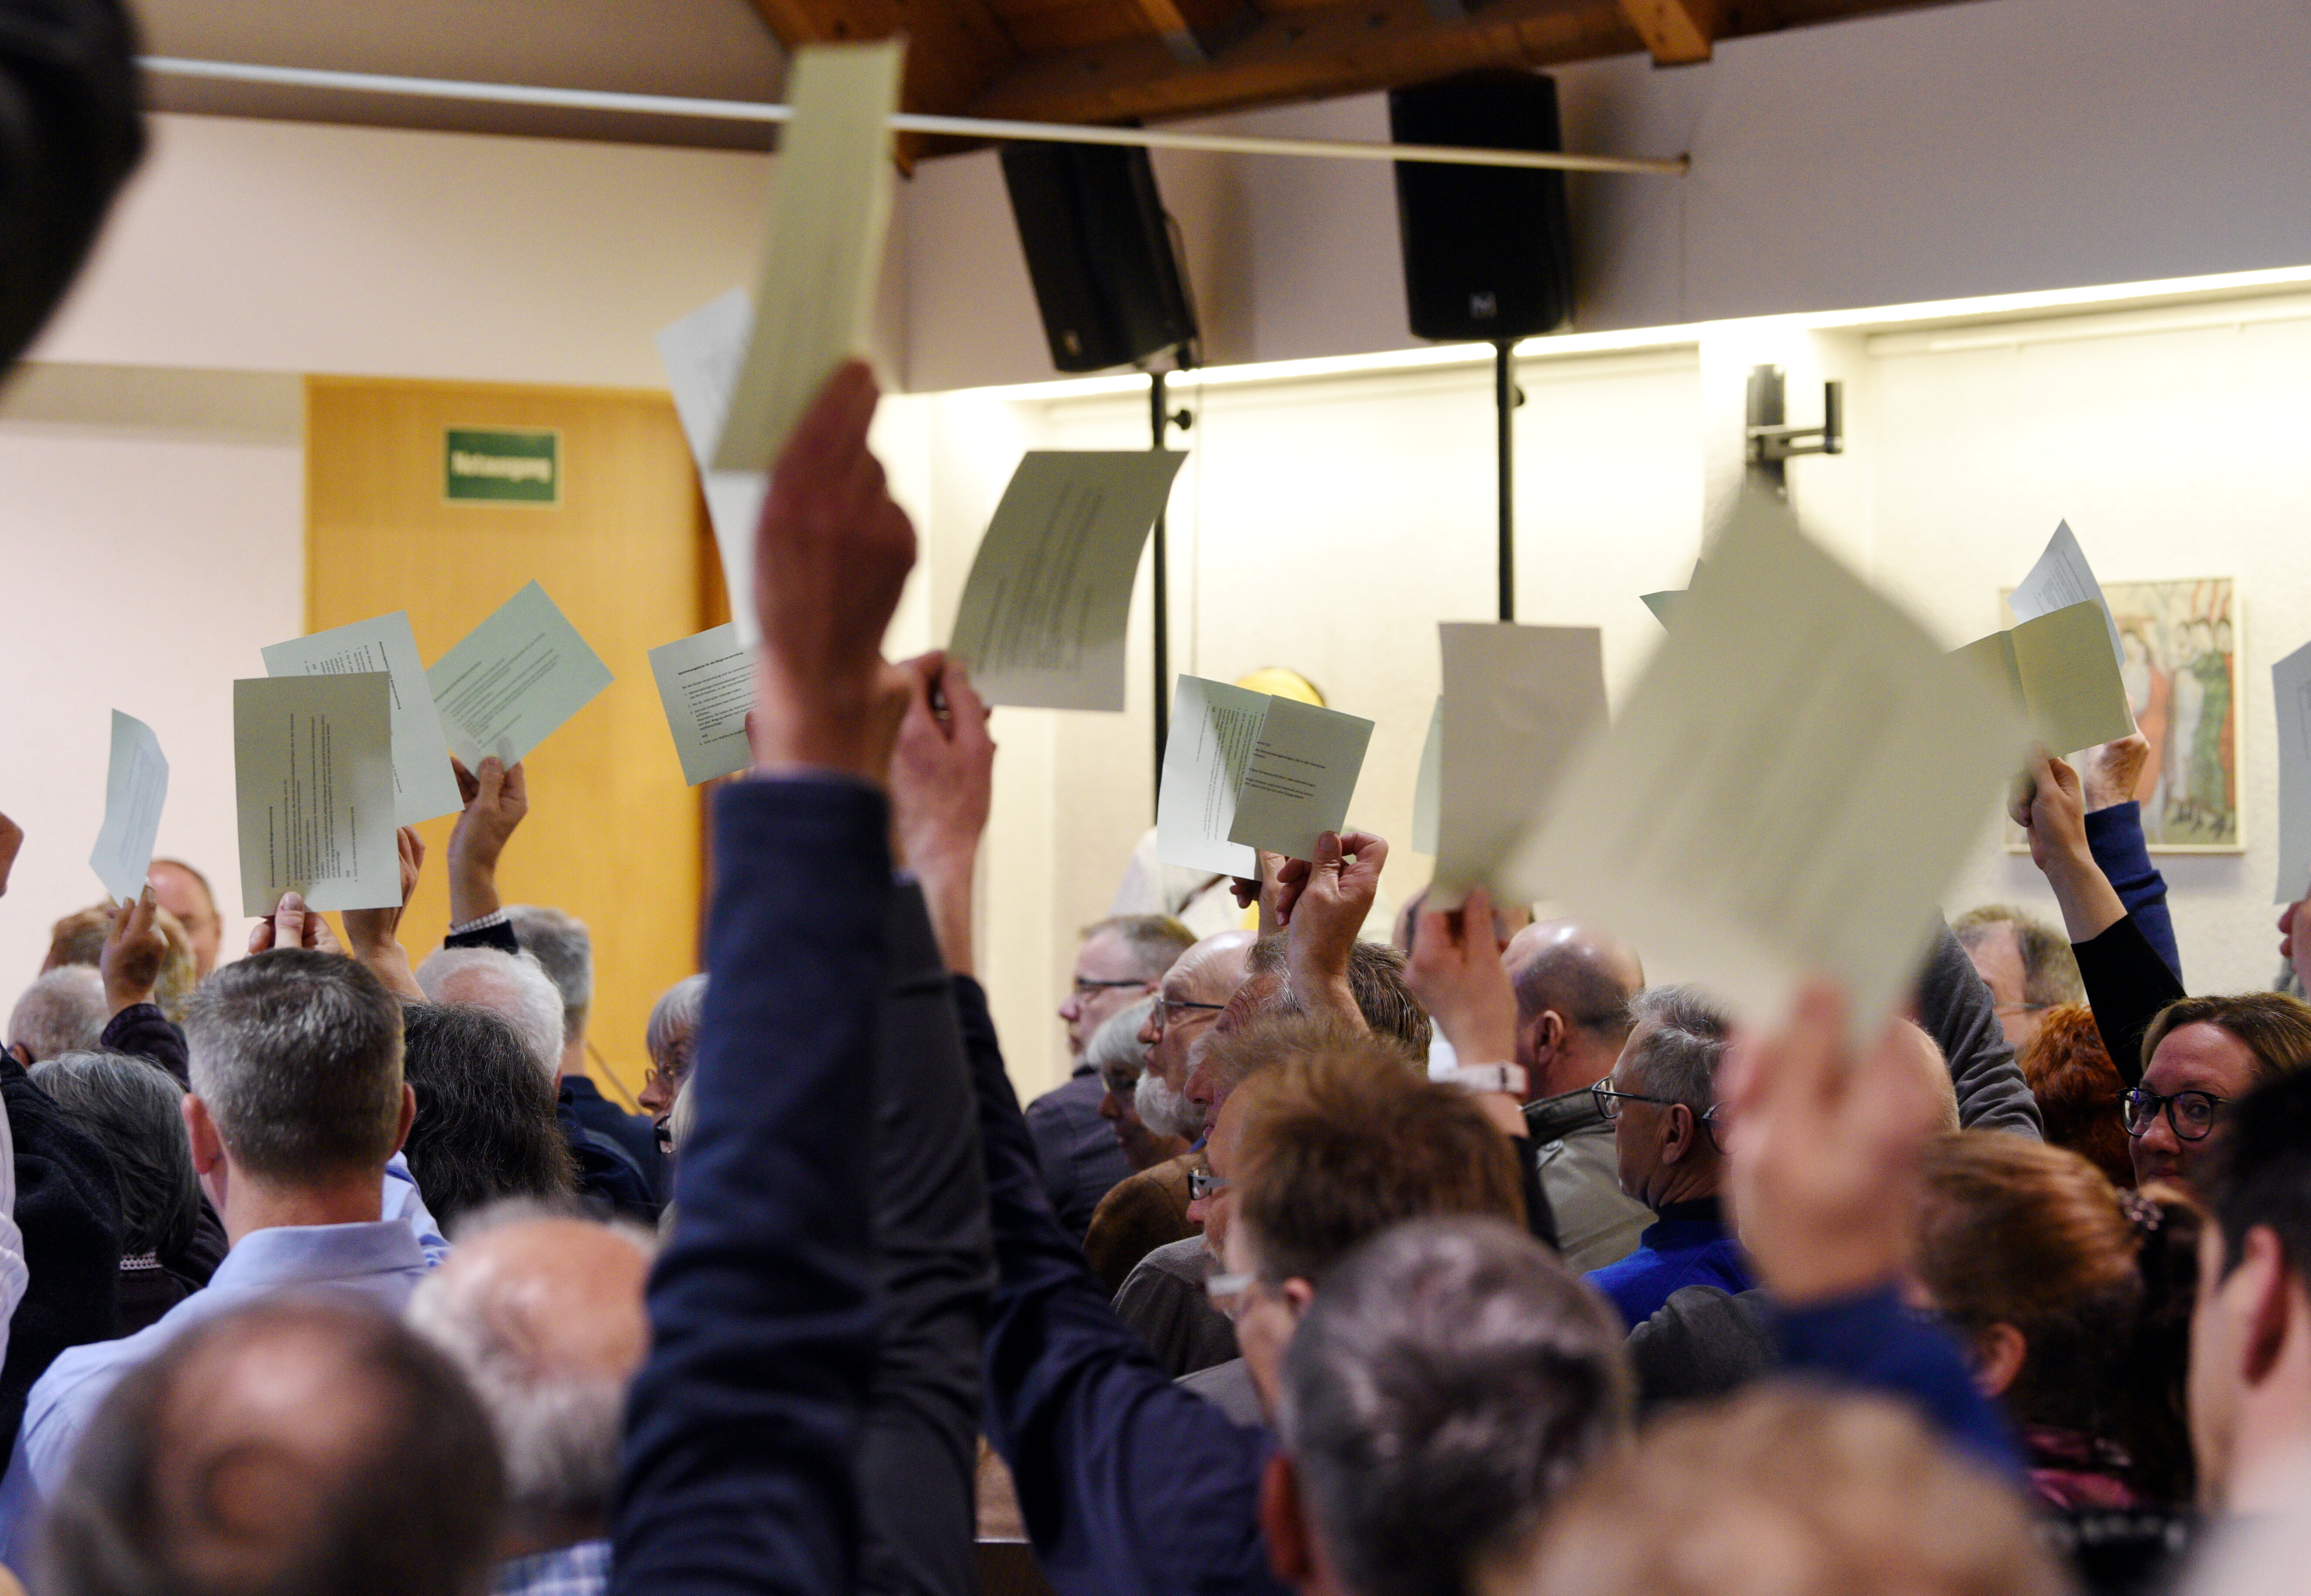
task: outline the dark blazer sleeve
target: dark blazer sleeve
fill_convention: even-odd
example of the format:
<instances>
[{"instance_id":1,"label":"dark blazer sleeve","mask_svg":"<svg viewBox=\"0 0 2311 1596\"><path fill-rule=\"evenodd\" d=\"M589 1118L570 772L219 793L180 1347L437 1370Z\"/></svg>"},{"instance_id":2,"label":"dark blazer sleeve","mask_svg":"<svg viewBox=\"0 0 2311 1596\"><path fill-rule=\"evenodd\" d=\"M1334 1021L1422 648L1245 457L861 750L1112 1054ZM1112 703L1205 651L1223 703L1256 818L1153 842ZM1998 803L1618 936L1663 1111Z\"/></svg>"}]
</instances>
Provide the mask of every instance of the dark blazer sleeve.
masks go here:
<instances>
[{"instance_id":1,"label":"dark blazer sleeve","mask_svg":"<svg viewBox=\"0 0 2311 1596\"><path fill-rule=\"evenodd\" d=\"M2179 981L2182 974L2177 946L2167 906L2166 882L2150 856L2138 803L2130 802L2085 815L2085 833L2090 853L2146 938Z\"/></svg>"},{"instance_id":2,"label":"dark blazer sleeve","mask_svg":"<svg viewBox=\"0 0 2311 1596\"><path fill-rule=\"evenodd\" d=\"M0 1053L0 1097L4 1097L13 1136L17 1193L14 1215L23 1237L29 1286L10 1323L4 1365L0 1367L0 1434L15 1435L30 1388L60 1352L75 1346L118 1336L118 1303L123 1225L116 1179L106 1150L34 1085L15 1059Z\"/></svg>"},{"instance_id":3,"label":"dark blazer sleeve","mask_svg":"<svg viewBox=\"0 0 2311 1596\"><path fill-rule=\"evenodd\" d=\"M2141 1044L2145 1032L2160 1009L2186 994L2179 979L2153 946L2131 913L2088 942L2072 946L2096 1025L2123 1081L2130 1087L2139 1083L2142 1073Z\"/></svg>"},{"instance_id":4,"label":"dark blazer sleeve","mask_svg":"<svg viewBox=\"0 0 2311 1596\"><path fill-rule=\"evenodd\" d=\"M107 1049L143 1057L168 1070L182 1085L189 1086L187 1050L184 1033L153 1003L128 1005L110 1018L100 1035L100 1045Z\"/></svg>"},{"instance_id":5,"label":"dark blazer sleeve","mask_svg":"<svg viewBox=\"0 0 2311 1596\"><path fill-rule=\"evenodd\" d=\"M1787 1374L1905 1401L1951 1441L2019 1480L2022 1467L2008 1425L1977 1389L1956 1344L1948 1334L1905 1312L1891 1286L1856 1296L1799 1308L1776 1307L1773 1316L1781 1368Z\"/></svg>"},{"instance_id":6,"label":"dark blazer sleeve","mask_svg":"<svg viewBox=\"0 0 2311 1596\"><path fill-rule=\"evenodd\" d=\"M1260 1479L1272 1445L1264 1429L1237 1425L1208 1400L1177 1385L1112 1310L1107 1297L1053 1216L981 988L967 976L953 982L977 1098L998 1270L985 1346L989 1437L1011 1470L1024 1520L1044 1574L1058 1596L1286 1596L1268 1565L1257 1516Z\"/></svg>"},{"instance_id":7,"label":"dark blazer sleeve","mask_svg":"<svg viewBox=\"0 0 2311 1596\"><path fill-rule=\"evenodd\" d=\"M846 780L806 779L741 781L716 794L716 885L708 947L710 982L693 1082L698 1126L676 1168L677 1226L649 1283L652 1349L632 1390L614 1523L614 1592L849 1596L854 1586L859 1518L855 1458L878 1335L871 1214L876 1016L886 977L885 910L893 888L885 798Z\"/></svg>"},{"instance_id":8,"label":"dark blazer sleeve","mask_svg":"<svg viewBox=\"0 0 2311 1596\"><path fill-rule=\"evenodd\" d=\"M1936 1040L1949 1066L1963 1128L1994 1129L2036 1138L2043 1136L2042 1115L1998 1019L1993 998L1945 920L1937 924L1936 938L1914 990L1919 1024Z\"/></svg>"},{"instance_id":9,"label":"dark blazer sleeve","mask_svg":"<svg viewBox=\"0 0 2311 1596\"><path fill-rule=\"evenodd\" d=\"M467 931L444 936L443 948L478 947L493 948L510 954L518 954L520 950L518 936L510 923L501 921Z\"/></svg>"}]
</instances>

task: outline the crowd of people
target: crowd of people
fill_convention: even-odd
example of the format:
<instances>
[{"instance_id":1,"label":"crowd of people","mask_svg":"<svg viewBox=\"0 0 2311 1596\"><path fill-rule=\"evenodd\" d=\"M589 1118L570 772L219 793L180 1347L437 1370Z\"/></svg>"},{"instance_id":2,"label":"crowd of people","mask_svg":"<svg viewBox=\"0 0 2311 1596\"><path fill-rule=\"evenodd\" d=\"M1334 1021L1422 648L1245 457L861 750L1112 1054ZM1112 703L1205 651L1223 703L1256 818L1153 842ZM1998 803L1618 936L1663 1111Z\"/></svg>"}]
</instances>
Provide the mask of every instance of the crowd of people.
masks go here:
<instances>
[{"instance_id":1,"label":"crowd of people","mask_svg":"<svg viewBox=\"0 0 2311 1596\"><path fill-rule=\"evenodd\" d=\"M1368 939L1390 845L1353 830L1232 883L1133 861L1117 911L1086 929L1060 1008L1074 1077L1022 1106L979 979L974 889L996 757L987 711L958 664L879 654L915 545L866 441L877 392L859 363L833 374L784 448L755 533L754 770L714 794L712 904L702 964L652 1008L636 1113L604 1095L594 1071L588 928L555 907L501 903L497 872L532 802L522 766L459 766L445 943L413 962L396 908L325 916L287 894L231 960L207 878L161 859L139 898L67 912L10 1013L0 1072L0 1577L61 1596L702 1592L969 1596L1009 1535L1055 1596L1724 1596L2268 1590L2299 1577L2286 1539L2311 1496L2311 1008L2284 990L2192 995L2138 809L2144 739L2034 761L2012 806L2063 923L1989 905L1934 929L1899 1013L1857 1016L1834 981L1808 982L1775 1023L1744 1025L1707 990L1656 981L1611 928L1468 895L1407 905L1391 944ZM63 289L140 145L127 26L111 0L72 0L0 31L14 132L0 144L0 354L13 359ZM2294 992L2311 966L2301 904L2278 928ZM0 894L22 847L52 847L0 816ZM398 837L405 905L428 863L408 831Z\"/></svg>"}]
</instances>

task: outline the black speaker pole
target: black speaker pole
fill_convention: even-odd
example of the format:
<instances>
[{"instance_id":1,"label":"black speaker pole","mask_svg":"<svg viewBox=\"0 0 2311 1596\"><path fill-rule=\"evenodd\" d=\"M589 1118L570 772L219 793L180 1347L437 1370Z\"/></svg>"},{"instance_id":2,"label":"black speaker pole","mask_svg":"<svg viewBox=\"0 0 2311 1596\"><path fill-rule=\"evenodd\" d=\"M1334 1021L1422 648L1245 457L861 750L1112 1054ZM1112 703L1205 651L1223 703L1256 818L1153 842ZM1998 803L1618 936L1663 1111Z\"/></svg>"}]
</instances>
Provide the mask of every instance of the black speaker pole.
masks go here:
<instances>
[{"instance_id":1,"label":"black speaker pole","mask_svg":"<svg viewBox=\"0 0 2311 1596\"><path fill-rule=\"evenodd\" d=\"M1514 620L1514 558L1513 492L1513 414L1517 399L1512 371L1513 342L1504 340L1495 344L1498 493L1498 618L1504 623ZM1161 525L1158 521L1159 570Z\"/></svg>"},{"instance_id":2,"label":"black speaker pole","mask_svg":"<svg viewBox=\"0 0 2311 1596\"><path fill-rule=\"evenodd\" d=\"M1153 592L1154 793L1159 797L1168 728L1168 592L1166 516L1160 510L1153 526ZM1152 448L1161 450L1166 442L1166 376L1161 370L1151 372L1151 406Z\"/></svg>"}]
</instances>

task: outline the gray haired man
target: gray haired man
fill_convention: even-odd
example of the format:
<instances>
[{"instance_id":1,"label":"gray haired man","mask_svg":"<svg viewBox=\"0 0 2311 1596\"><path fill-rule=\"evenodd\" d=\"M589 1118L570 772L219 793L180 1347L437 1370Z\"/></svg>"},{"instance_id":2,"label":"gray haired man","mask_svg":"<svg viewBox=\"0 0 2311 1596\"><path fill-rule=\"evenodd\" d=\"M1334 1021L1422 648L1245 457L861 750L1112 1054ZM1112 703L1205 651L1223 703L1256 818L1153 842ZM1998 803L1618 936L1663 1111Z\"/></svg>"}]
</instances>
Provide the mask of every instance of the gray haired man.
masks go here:
<instances>
[{"instance_id":1,"label":"gray haired man","mask_svg":"<svg viewBox=\"0 0 2311 1596\"><path fill-rule=\"evenodd\" d=\"M307 911L292 897L275 920L283 946L224 967L196 990L186 1020L192 1089L183 1109L196 1171L225 1227L231 1249L208 1285L135 1336L74 1347L59 1356L31 1390L0 1499L5 1562L21 1568L41 1501L57 1490L99 1405L123 1377L193 1327L258 1298L296 1288L365 1300L397 1314L438 1254L420 1243L434 1230L397 1155L414 1117L414 1099L402 1078L401 1006L369 970L343 956L300 946Z\"/></svg>"},{"instance_id":2,"label":"gray haired man","mask_svg":"<svg viewBox=\"0 0 2311 1596\"><path fill-rule=\"evenodd\" d=\"M513 904L503 911L522 950L536 959L562 998L562 1019L558 1087L558 1099L583 1127L618 1144L641 1169L662 1200L664 1181L655 1129L650 1115L627 1113L604 1095L589 1073L588 1029L594 986L594 968L589 930L584 923L562 910L544 905Z\"/></svg>"},{"instance_id":3,"label":"gray haired man","mask_svg":"<svg viewBox=\"0 0 2311 1596\"><path fill-rule=\"evenodd\" d=\"M501 1596L589 1596L606 1588L609 1571L608 1513L615 1482L626 1387L649 1347L644 1287L656 1245L647 1232L558 1214L532 1205L511 1204L477 1213L460 1231L457 1255L419 1287L409 1304L409 1323L463 1372L488 1414L504 1461L510 1508L509 1557L494 1584Z\"/></svg>"}]
</instances>

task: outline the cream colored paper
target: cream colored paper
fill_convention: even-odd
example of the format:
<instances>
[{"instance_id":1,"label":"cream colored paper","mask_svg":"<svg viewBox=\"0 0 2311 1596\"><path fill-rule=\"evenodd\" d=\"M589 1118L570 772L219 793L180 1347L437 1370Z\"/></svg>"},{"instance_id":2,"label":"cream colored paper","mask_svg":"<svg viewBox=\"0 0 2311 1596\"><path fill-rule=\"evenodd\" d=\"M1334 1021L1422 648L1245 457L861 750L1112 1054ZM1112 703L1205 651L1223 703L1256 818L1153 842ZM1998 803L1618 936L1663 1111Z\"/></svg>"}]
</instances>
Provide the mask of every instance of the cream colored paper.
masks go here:
<instances>
[{"instance_id":1,"label":"cream colored paper","mask_svg":"<svg viewBox=\"0 0 2311 1596\"><path fill-rule=\"evenodd\" d=\"M1615 929L1655 961L1709 987L1754 1020L1778 1015L1805 972L1827 971L1845 986L1859 1031L1871 1027L1903 995L1927 943L1939 896L1979 835L2025 746L2022 722L1974 671L1945 658L1915 621L1837 563L1802 533L1784 505L1746 493L1651 665L1610 730L1578 757L1552 810L1517 850L1504 874L1504 893L1519 900L1557 899Z\"/></svg>"},{"instance_id":2,"label":"cream colored paper","mask_svg":"<svg viewBox=\"0 0 2311 1596\"><path fill-rule=\"evenodd\" d=\"M286 891L296 890L317 910L396 907L401 903L393 781L390 676L379 672L237 680L234 684L235 749L243 913L268 915Z\"/></svg>"},{"instance_id":3,"label":"cream colored paper","mask_svg":"<svg viewBox=\"0 0 2311 1596\"><path fill-rule=\"evenodd\" d=\"M1126 634L1132 592L1143 550L1184 456L1175 451L1030 451L1016 468L975 555L957 613L948 652L969 666L974 687L989 704L1119 712L1125 708Z\"/></svg>"},{"instance_id":4,"label":"cream colored paper","mask_svg":"<svg viewBox=\"0 0 2311 1596\"><path fill-rule=\"evenodd\" d=\"M519 762L612 683L611 672L536 581L530 582L449 650L426 674L453 751L472 770L484 756L495 755L508 765Z\"/></svg>"},{"instance_id":5,"label":"cream colored paper","mask_svg":"<svg viewBox=\"0 0 2311 1596\"><path fill-rule=\"evenodd\" d=\"M793 112L781 135L770 225L753 302L755 317L711 462L717 471L765 471L771 467L794 425L842 361L864 354L890 207L891 163L888 118L897 109L904 44L892 39L870 44L807 46L796 52L788 84Z\"/></svg>"},{"instance_id":6,"label":"cream colored paper","mask_svg":"<svg viewBox=\"0 0 2311 1596\"><path fill-rule=\"evenodd\" d=\"M1218 682L1182 675L1176 685L1158 793L1157 853L1161 864L1243 878L1256 877L1257 861L1251 848L1231 841L1238 798L1269 702L1269 696Z\"/></svg>"},{"instance_id":7,"label":"cream colored paper","mask_svg":"<svg viewBox=\"0 0 2311 1596\"><path fill-rule=\"evenodd\" d=\"M651 650L648 656L686 782L693 786L746 769L752 762L745 722L754 694L754 653L739 644L735 624L727 624Z\"/></svg>"},{"instance_id":8,"label":"cream colored paper","mask_svg":"<svg viewBox=\"0 0 2311 1596\"><path fill-rule=\"evenodd\" d=\"M1536 817L1546 814L1575 754L1603 729L1608 719L1599 628L1446 623L1440 625L1443 686L1438 842L1431 907L1451 910L1472 886L1495 885L1502 862Z\"/></svg>"},{"instance_id":9,"label":"cream colored paper","mask_svg":"<svg viewBox=\"0 0 2311 1596\"><path fill-rule=\"evenodd\" d=\"M169 784L169 764L150 726L117 710L112 712L105 812L90 862L111 899L126 903L137 897L146 882Z\"/></svg>"},{"instance_id":10,"label":"cream colored paper","mask_svg":"<svg viewBox=\"0 0 2311 1596\"><path fill-rule=\"evenodd\" d=\"M2135 729L2122 676L2105 646L2105 613L2097 602L2085 601L2045 614L1966 646L1956 652L1993 685L2003 685L2012 707L2028 716L2047 748L2064 754L2125 737Z\"/></svg>"},{"instance_id":11,"label":"cream colored paper","mask_svg":"<svg viewBox=\"0 0 2311 1596\"><path fill-rule=\"evenodd\" d=\"M1416 851L1434 856L1438 850L1442 778L1443 696L1436 698L1425 739L1417 777L1413 807L1411 848Z\"/></svg>"},{"instance_id":12,"label":"cream colored paper","mask_svg":"<svg viewBox=\"0 0 2311 1596\"><path fill-rule=\"evenodd\" d=\"M391 677L392 726L397 825L410 825L463 810L463 801L451 765L447 738L425 676L407 612L399 611L264 648L260 652L270 676L385 672Z\"/></svg>"},{"instance_id":13,"label":"cream colored paper","mask_svg":"<svg viewBox=\"0 0 2311 1596\"><path fill-rule=\"evenodd\" d=\"M702 491L729 595L752 596L754 542L769 477L764 471L715 471L712 460L754 318L752 305L743 290L734 289L658 332L656 341L685 438L701 475ZM750 650L759 640L754 605L749 598L738 596L732 604L741 645Z\"/></svg>"},{"instance_id":14,"label":"cream colored paper","mask_svg":"<svg viewBox=\"0 0 2311 1596\"><path fill-rule=\"evenodd\" d=\"M1286 698L1270 697L1247 765L1227 836L1231 842L1301 859L1312 859L1321 833L1342 830L1374 727L1373 721Z\"/></svg>"}]
</instances>

